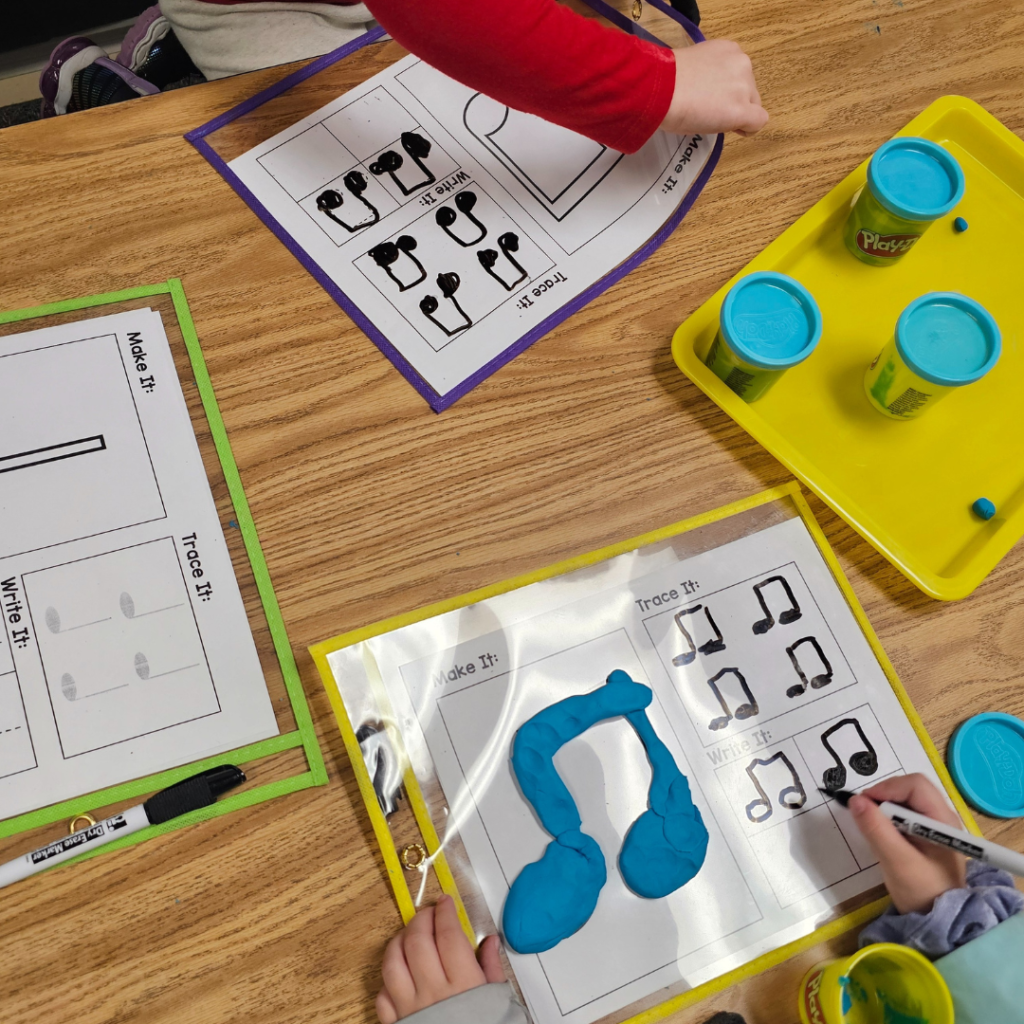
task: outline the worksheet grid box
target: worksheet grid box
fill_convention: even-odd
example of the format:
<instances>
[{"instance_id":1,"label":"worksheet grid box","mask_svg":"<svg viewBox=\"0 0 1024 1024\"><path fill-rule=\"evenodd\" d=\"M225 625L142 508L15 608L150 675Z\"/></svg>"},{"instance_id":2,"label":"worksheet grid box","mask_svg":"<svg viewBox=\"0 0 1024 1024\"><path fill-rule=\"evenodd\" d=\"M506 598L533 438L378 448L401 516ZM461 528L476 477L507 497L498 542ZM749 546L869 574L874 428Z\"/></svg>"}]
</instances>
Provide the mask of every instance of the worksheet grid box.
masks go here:
<instances>
[{"instance_id":1,"label":"worksheet grid box","mask_svg":"<svg viewBox=\"0 0 1024 1024\"><path fill-rule=\"evenodd\" d=\"M516 224L482 187L472 181L388 239L402 255L386 270L373 259L373 250L356 258L352 263L434 351L439 352L511 300L518 300L536 281L555 266L551 260L521 226ZM445 297L438 281L438 274L456 274L459 285L451 300ZM473 221L457 207L457 196L471 197ZM447 231L438 223L438 211L449 210L455 219ZM437 309L428 317L420 304L428 295L436 299ZM492 252L494 259L490 274L481 261L481 253ZM413 239L416 247L409 249L407 239ZM515 250L509 251L510 239L514 239Z\"/></svg>"},{"instance_id":2,"label":"worksheet grid box","mask_svg":"<svg viewBox=\"0 0 1024 1024\"><path fill-rule=\"evenodd\" d=\"M0 351L0 391L4 394L0 415L0 476L4 501L0 542L0 557L15 556L167 517L129 377L116 335L110 334L12 353ZM18 436L17 451L9 451L2 438ZM17 380L17 386L4 387L6 379Z\"/></svg>"},{"instance_id":3,"label":"worksheet grid box","mask_svg":"<svg viewBox=\"0 0 1024 1024\"><path fill-rule=\"evenodd\" d=\"M436 185L461 169L458 162L426 132L422 125L384 87L378 87L256 159L334 244L340 247L366 229L429 192Z\"/></svg>"},{"instance_id":4,"label":"worksheet grid box","mask_svg":"<svg viewBox=\"0 0 1024 1024\"><path fill-rule=\"evenodd\" d=\"M36 768L37 764L19 680L16 671L0 663L0 779ZM4 662L2 650L0 651L0 662Z\"/></svg>"},{"instance_id":5,"label":"worksheet grid box","mask_svg":"<svg viewBox=\"0 0 1024 1024\"><path fill-rule=\"evenodd\" d=\"M601 845L609 868L608 879L587 928L538 956L544 975L563 1016L605 996L763 918L656 697L647 714L689 781L695 803L701 808L711 836L704 868L692 881L663 900L645 900L628 891L615 865L625 835L635 818L647 808L650 769L640 741L622 719L601 722L560 749L554 765L577 801L585 830ZM509 762L512 738L520 724L555 700L588 691L613 668L622 668L639 683L648 681L626 630L620 629L445 694L436 700L449 754L457 759L462 791L446 794L456 819L465 822L468 795L507 886L524 865L539 858L550 839L520 795ZM694 921L689 935L679 935L672 920ZM715 896L725 888L736 896L726 909ZM439 741L428 729L428 739L436 759ZM515 688L512 703L506 706L510 688ZM513 705L515 723L506 716ZM605 941L614 932L618 941Z\"/></svg>"},{"instance_id":6,"label":"worksheet grid box","mask_svg":"<svg viewBox=\"0 0 1024 1024\"><path fill-rule=\"evenodd\" d=\"M708 747L766 725L782 715L857 683L856 676L797 565L793 562L705 595L695 594L643 619L644 626L704 746ZM786 682L763 686L761 679L778 679Z\"/></svg>"},{"instance_id":7,"label":"worksheet grid box","mask_svg":"<svg viewBox=\"0 0 1024 1024\"><path fill-rule=\"evenodd\" d=\"M63 757L69 758L219 713L221 709L183 571L172 538L167 537L25 574L26 595Z\"/></svg>"}]
</instances>

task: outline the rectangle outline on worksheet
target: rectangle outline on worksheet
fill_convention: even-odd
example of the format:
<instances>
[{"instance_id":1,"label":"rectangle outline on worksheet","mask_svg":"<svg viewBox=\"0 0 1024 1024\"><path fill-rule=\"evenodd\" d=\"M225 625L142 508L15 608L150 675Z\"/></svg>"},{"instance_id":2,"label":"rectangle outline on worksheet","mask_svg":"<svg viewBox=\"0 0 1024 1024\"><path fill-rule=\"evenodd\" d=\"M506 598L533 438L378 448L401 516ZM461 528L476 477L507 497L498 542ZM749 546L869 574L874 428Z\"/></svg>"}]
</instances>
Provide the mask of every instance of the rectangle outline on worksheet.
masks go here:
<instances>
[{"instance_id":1,"label":"rectangle outline on worksheet","mask_svg":"<svg viewBox=\"0 0 1024 1024\"><path fill-rule=\"evenodd\" d=\"M181 281L175 278L170 281L0 313L0 325L23 323L31 330L31 320L68 312L96 310L103 306L166 295L170 297L227 489L266 620L295 722L295 729L251 744L54 804L0 821L0 839L155 792L198 773L225 763L247 764L299 747L305 755L305 770L225 797L212 805L127 836L67 862L74 863L295 791L327 784L327 772L294 657L247 500Z\"/></svg>"},{"instance_id":2,"label":"rectangle outline on worksheet","mask_svg":"<svg viewBox=\"0 0 1024 1024\"><path fill-rule=\"evenodd\" d=\"M799 482L794 480L691 518L561 562L330 638L309 648L330 701L403 919L408 923L417 909L395 842L381 807L328 659L333 652L400 628L537 582L580 569L774 502L790 501L803 522L893 690L949 798L972 834L982 834L971 812L953 782L943 760L890 661L826 537L804 497ZM779 964L804 951L862 925L880 913L889 901L884 898L853 910L816 928L810 933L730 971L639 1012L620 1024L652 1024L679 1010ZM403 782L441 891L453 897L463 928L472 940L474 933L453 874L415 773L408 767Z\"/></svg>"},{"instance_id":3,"label":"rectangle outline on worksheet","mask_svg":"<svg viewBox=\"0 0 1024 1024\"><path fill-rule=\"evenodd\" d=\"M658 231L629 257L523 335L519 339L445 394L439 394L415 369L412 365L273 216L214 149L207 137L291 88L368 45L388 37L385 29L379 25L356 39L321 57L184 136L218 172L301 264L393 364L435 412L442 412L500 368L640 265L659 248L679 225L703 189L717 165L724 143L724 136L719 133L707 162L676 209ZM649 39L651 35L602 0L585 0L588 6L626 32ZM704 42L704 36L696 26L662 0L647 0L657 9L678 22L694 43Z\"/></svg>"}]
</instances>

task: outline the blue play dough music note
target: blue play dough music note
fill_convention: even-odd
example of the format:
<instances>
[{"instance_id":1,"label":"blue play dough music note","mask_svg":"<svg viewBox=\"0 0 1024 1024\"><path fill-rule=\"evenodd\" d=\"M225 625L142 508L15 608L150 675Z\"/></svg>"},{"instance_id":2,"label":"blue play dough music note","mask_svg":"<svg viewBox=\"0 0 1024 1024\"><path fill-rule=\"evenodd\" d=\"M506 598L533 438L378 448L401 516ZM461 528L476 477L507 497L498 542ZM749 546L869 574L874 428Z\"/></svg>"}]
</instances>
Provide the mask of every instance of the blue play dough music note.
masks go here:
<instances>
[{"instance_id":1,"label":"blue play dough music note","mask_svg":"<svg viewBox=\"0 0 1024 1024\"><path fill-rule=\"evenodd\" d=\"M664 896L686 883L701 869L709 837L698 810L692 803L686 778L680 773L669 751L656 735L643 709L652 701L651 689L633 681L623 670L611 672L605 685L591 693L569 697L544 709L520 727L513 742L512 766L524 796L532 805L545 829L554 837L541 859L524 867L511 886L503 912L503 928L507 942L518 953L537 953L551 948L583 926L592 914L607 876L603 853L597 843L581 830L581 819L573 798L554 768L553 757L560 747L603 719L625 715L646 747L653 770L649 806L629 830L618 862L628 886L640 895L652 898Z\"/></svg>"}]
</instances>

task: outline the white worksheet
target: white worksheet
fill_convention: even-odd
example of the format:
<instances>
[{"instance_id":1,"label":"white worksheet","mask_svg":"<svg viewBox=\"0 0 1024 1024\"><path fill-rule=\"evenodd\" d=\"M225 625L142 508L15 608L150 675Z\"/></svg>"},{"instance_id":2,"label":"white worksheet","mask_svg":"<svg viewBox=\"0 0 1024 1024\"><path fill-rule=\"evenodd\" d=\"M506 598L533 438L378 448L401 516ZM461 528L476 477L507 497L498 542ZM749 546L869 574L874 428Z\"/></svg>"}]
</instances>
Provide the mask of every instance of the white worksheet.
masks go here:
<instances>
[{"instance_id":1,"label":"white worksheet","mask_svg":"<svg viewBox=\"0 0 1024 1024\"><path fill-rule=\"evenodd\" d=\"M0 819L278 734L278 727L160 315L146 308L0 338L0 611Z\"/></svg>"},{"instance_id":2,"label":"white worksheet","mask_svg":"<svg viewBox=\"0 0 1024 1024\"><path fill-rule=\"evenodd\" d=\"M284 232L302 248L307 268L318 268L352 301L401 358L395 362L407 377L403 359L439 397L464 391L555 313L625 261L651 239L677 209L712 154L716 136L656 134L639 152L627 156L582 136L489 99L410 56L230 162L229 167Z\"/></svg>"},{"instance_id":3,"label":"white worksheet","mask_svg":"<svg viewBox=\"0 0 1024 1024\"><path fill-rule=\"evenodd\" d=\"M535 1024L588 1024L637 1003L699 985L815 929L840 904L880 884L881 873L847 812L818 788L859 790L891 775L918 770L936 778L925 750L801 518L795 518L692 557L682 558L666 542L414 624L330 654L331 669L357 729L389 714L420 779L439 778L449 809L447 834L458 831L494 921L499 922L508 888L525 865L539 859L550 839L519 790L510 765L511 743L521 723L559 699L597 689L616 668L653 689L650 721L684 773L711 837L705 862L694 880L662 900L644 899L625 887L616 858L631 824L646 809L651 775L643 746L625 718L607 719L560 749L554 763L579 807L583 826L604 851L609 876L592 917L579 931L544 954L508 954Z\"/></svg>"}]
</instances>

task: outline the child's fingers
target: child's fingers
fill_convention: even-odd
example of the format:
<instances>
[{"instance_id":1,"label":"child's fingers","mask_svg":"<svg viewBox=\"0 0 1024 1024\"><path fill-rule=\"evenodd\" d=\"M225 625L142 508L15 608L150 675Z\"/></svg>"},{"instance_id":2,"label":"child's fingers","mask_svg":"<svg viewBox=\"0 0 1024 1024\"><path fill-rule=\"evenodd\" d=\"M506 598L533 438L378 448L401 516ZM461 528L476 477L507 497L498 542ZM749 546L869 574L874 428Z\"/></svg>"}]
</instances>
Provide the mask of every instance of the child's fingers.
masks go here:
<instances>
[{"instance_id":1,"label":"child's fingers","mask_svg":"<svg viewBox=\"0 0 1024 1024\"><path fill-rule=\"evenodd\" d=\"M907 775L893 777L877 784L864 792L868 796L877 801L889 801L906 806L921 813L958 828L964 828L959 819L949 807L935 785L922 774L914 773Z\"/></svg>"},{"instance_id":2,"label":"child's fingers","mask_svg":"<svg viewBox=\"0 0 1024 1024\"><path fill-rule=\"evenodd\" d=\"M382 962L382 978L389 1003L393 1006L408 1006L415 997L415 985L406 962L403 946L405 932L401 932L388 943ZM397 1012L394 1019L399 1018Z\"/></svg>"},{"instance_id":3,"label":"child's fingers","mask_svg":"<svg viewBox=\"0 0 1024 1024\"><path fill-rule=\"evenodd\" d=\"M478 955L480 967L482 968L487 983L493 984L505 981L505 976L500 957L500 945L497 935L491 935L486 938L480 946Z\"/></svg>"},{"instance_id":4,"label":"child's fingers","mask_svg":"<svg viewBox=\"0 0 1024 1024\"><path fill-rule=\"evenodd\" d=\"M884 870L888 866L898 864L909 855L918 852L882 812L874 801L858 794L850 799L849 808L862 834L869 844Z\"/></svg>"},{"instance_id":5,"label":"child's fingers","mask_svg":"<svg viewBox=\"0 0 1024 1024\"><path fill-rule=\"evenodd\" d=\"M403 948L406 964L417 989L429 991L445 983L446 977L438 952L434 931L434 907L427 907L420 910L405 929L403 941Z\"/></svg>"},{"instance_id":6,"label":"child's fingers","mask_svg":"<svg viewBox=\"0 0 1024 1024\"><path fill-rule=\"evenodd\" d=\"M441 964L449 982L459 986L474 986L482 983L481 969L477 962L470 943L461 926L453 898L447 895L438 900L434 915L434 923L436 946Z\"/></svg>"},{"instance_id":7,"label":"child's fingers","mask_svg":"<svg viewBox=\"0 0 1024 1024\"><path fill-rule=\"evenodd\" d=\"M399 1018L397 1010L386 988L380 991L377 996L375 1002L377 1014L381 1024L396 1024Z\"/></svg>"}]
</instances>

